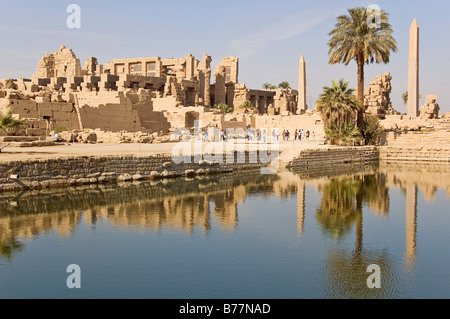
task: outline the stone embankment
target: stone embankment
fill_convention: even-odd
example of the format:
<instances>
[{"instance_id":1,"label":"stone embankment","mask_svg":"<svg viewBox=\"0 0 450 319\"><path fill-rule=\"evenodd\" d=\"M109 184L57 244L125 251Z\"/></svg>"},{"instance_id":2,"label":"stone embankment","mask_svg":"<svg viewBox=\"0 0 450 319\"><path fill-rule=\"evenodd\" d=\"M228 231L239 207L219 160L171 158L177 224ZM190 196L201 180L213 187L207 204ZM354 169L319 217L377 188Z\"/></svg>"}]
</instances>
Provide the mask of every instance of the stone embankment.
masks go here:
<instances>
[{"instance_id":1,"label":"stone embankment","mask_svg":"<svg viewBox=\"0 0 450 319\"><path fill-rule=\"evenodd\" d=\"M365 147L331 147L324 149L308 149L304 150L287 165L288 168L306 168L311 169L320 168L326 166L354 163L379 162L379 152L376 146L367 146Z\"/></svg>"},{"instance_id":2,"label":"stone embankment","mask_svg":"<svg viewBox=\"0 0 450 319\"><path fill-rule=\"evenodd\" d=\"M373 146L361 147L332 147L324 149L308 149L301 151L297 157L290 161L287 167L296 170L307 170L310 172L317 170L327 170L332 171L348 164L369 164L373 162L378 162L382 161L391 162L402 162L406 161L411 162L445 162L450 163L450 148L447 144L440 147L388 146L383 146L377 147Z\"/></svg>"},{"instance_id":3,"label":"stone embankment","mask_svg":"<svg viewBox=\"0 0 450 319\"><path fill-rule=\"evenodd\" d=\"M448 147L436 148L438 147L409 147L405 146L401 147L388 147L379 147L380 157L380 161L386 161L390 162L395 161L403 161L426 162L450 162L450 148Z\"/></svg>"},{"instance_id":4,"label":"stone embankment","mask_svg":"<svg viewBox=\"0 0 450 319\"><path fill-rule=\"evenodd\" d=\"M81 156L55 159L12 161L0 164L0 191L8 191L39 188L60 187L86 184L146 180L177 177L181 176L191 177L261 168L268 165L260 163L256 155L249 152L242 153L236 152L233 154L223 154L223 158L212 161L200 160L194 161L193 157L185 158L182 163L181 158L174 159L169 155L155 155L143 157L127 156L109 156L105 157L91 156Z\"/></svg>"}]
</instances>

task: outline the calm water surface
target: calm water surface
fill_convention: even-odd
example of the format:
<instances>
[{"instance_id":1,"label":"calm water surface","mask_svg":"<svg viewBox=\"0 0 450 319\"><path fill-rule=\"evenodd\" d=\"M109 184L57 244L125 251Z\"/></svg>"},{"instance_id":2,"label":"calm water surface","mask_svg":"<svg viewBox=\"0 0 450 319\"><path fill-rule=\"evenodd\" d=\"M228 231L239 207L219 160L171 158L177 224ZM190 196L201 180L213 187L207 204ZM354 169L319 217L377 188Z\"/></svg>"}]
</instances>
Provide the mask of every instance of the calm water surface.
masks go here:
<instances>
[{"instance_id":1,"label":"calm water surface","mask_svg":"<svg viewBox=\"0 0 450 319\"><path fill-rule=\"evenodd\" d=\"M284 171L276 175L260 175L254 171L192 180L178 179L174 180L0 194L0 298L221 298L280 299L339 298L450 298L450 165L407 165L381 164L380 167L347 167L297 172ZM81 289L67 289L67 267L72 263L81 267ZM372 264L380 265L381 289L367 288L367 267Z\"/></svg>"}]
</instances>

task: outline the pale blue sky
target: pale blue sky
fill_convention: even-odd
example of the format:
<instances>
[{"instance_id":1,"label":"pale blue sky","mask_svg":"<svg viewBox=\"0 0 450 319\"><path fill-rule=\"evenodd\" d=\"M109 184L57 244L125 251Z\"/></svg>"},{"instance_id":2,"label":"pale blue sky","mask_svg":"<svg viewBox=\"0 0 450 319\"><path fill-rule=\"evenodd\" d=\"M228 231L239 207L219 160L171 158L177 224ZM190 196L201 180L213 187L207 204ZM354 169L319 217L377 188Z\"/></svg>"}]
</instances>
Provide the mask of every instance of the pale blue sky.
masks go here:
<instances>
[{"instance_id":1,"label":"pale blue sky","mask_svg":"<svg viewBox=\"0 0 450 319\"><path fill-rule=\"evenodd\" d=\"M395 108L403 113L407 111L401 100L401 94L407 90L409 28L414 18L418 20L420 31L420 92L423 96L421 106L426 94L437 94L442 113L450 111L450 62L450 25L448 17L450 10L450 0L432 0L360 1L354 0L332 1L249 0L133 1L34 1L0 0L0 78L30 78L36 69L38 60L46 53L55 52L61 44L72 48L82 64L90 56L94 56L103 64L113 59L151 56L170 57L182 57L189 52L200 60L204 52L212 56L214 66L225 56L237 56L240 60L239 83L246 83L248 88L260 88L264 82L276 84L287 80L294 89L298 84L298 60L303 53L307 64L307 100L311 108L324 86L342 77L356 87L356 64L352 62L348 66L328 64L328 33L334 26L338 15L345 14L347 8L377 4L389 14L399 49L397 53L393 53L389 64L373 64L366 67L366 87L372 78L387 71L391 72L393 89L391 97ZM81 7L81 29L69 29L66 25L66 7L73 2Z\"/></svg>"}]
</instances>

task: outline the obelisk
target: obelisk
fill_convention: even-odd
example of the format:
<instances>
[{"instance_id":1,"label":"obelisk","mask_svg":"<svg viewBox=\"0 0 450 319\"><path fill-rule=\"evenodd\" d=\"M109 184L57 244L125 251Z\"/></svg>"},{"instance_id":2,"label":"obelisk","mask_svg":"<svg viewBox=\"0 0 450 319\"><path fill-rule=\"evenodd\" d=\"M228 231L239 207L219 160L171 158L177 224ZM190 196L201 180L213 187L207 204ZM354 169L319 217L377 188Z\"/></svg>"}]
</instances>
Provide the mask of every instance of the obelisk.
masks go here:
<instances>
[{"instance_id":1,"label":"obelisk","mask_svg":"<svg viewBox=\"0 0 450 319\"><path fill-rule=\"evenodd\" d=\"M419 103L419 42L419 27L415 18L410 28L410 36L409 59L408 84L408 98L407 113L408 117L414 118L418 117Z\"/></svg>"},{"instance_id":2,"label":"obelisk","mask_svg":"<svg viewBox=\"0 0 450 319\"><path fill-rule=\"evenodd\" d=\"M306 111L307 110L306 97L306 73L305 60L303 55L302 54L299 63L299 81L298 86L299 84L298 91L298 103L297 114L301 114L302 111Z\"/></svg>"}]
</instances>

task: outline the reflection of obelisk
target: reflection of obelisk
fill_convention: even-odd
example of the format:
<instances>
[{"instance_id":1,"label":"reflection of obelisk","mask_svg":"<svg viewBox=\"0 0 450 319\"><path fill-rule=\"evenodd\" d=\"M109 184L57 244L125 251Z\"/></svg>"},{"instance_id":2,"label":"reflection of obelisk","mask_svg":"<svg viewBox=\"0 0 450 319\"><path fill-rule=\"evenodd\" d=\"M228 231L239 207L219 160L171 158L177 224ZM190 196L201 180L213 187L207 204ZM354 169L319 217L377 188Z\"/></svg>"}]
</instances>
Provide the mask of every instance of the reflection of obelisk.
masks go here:
<instances>
[{"instance_id":1,"label":"reflection of obelisk","mask_svg":"<svg viewBox=\"0 0 450 319\"><path fill-rule=\"evenodd\" d=\"M416 249L416 241L417 219L417 185L412 183L411 183L406 186L406 246L405 259L406 265L410 268L412 268L415 259Z\"/></svg>"},{"instance_id":2,"label":"reflection of obelisk","mask_svg":"<svg viewBox=\"0 0 450 319\"><path fill-rule=\"evenodd\" d=\"M302 235L303 231L304 222L305 208L305 185L303 181L300 181L297 187L297 224L298 234L299 238Z\"/></svg>"},{"instance_id":3,"label":"reflection of obelisk","mask_svg":"<svg viewBox=\"0 0 450 319\"><path fill-rule=\"evenodd\" d=\"M301 114L302 111L306 111L307 110L306 99L306 73L305 60L303 55L302 54L299 63L299 77L298 98L298 103L297 114Z\"/></svg>"},{"instance_id":4,"label":"reflection of obelisk","mask_svg":"<svg viewBox=\"0 0 450 319\"><path fill-rule=\"evenodd\" d=\"M408 117L416 118L418 115L419 97L419 27L415 18L410 28L410 36L409 59L408 84L408 100L407 113Z\"/></svg>"}]
</instances>

